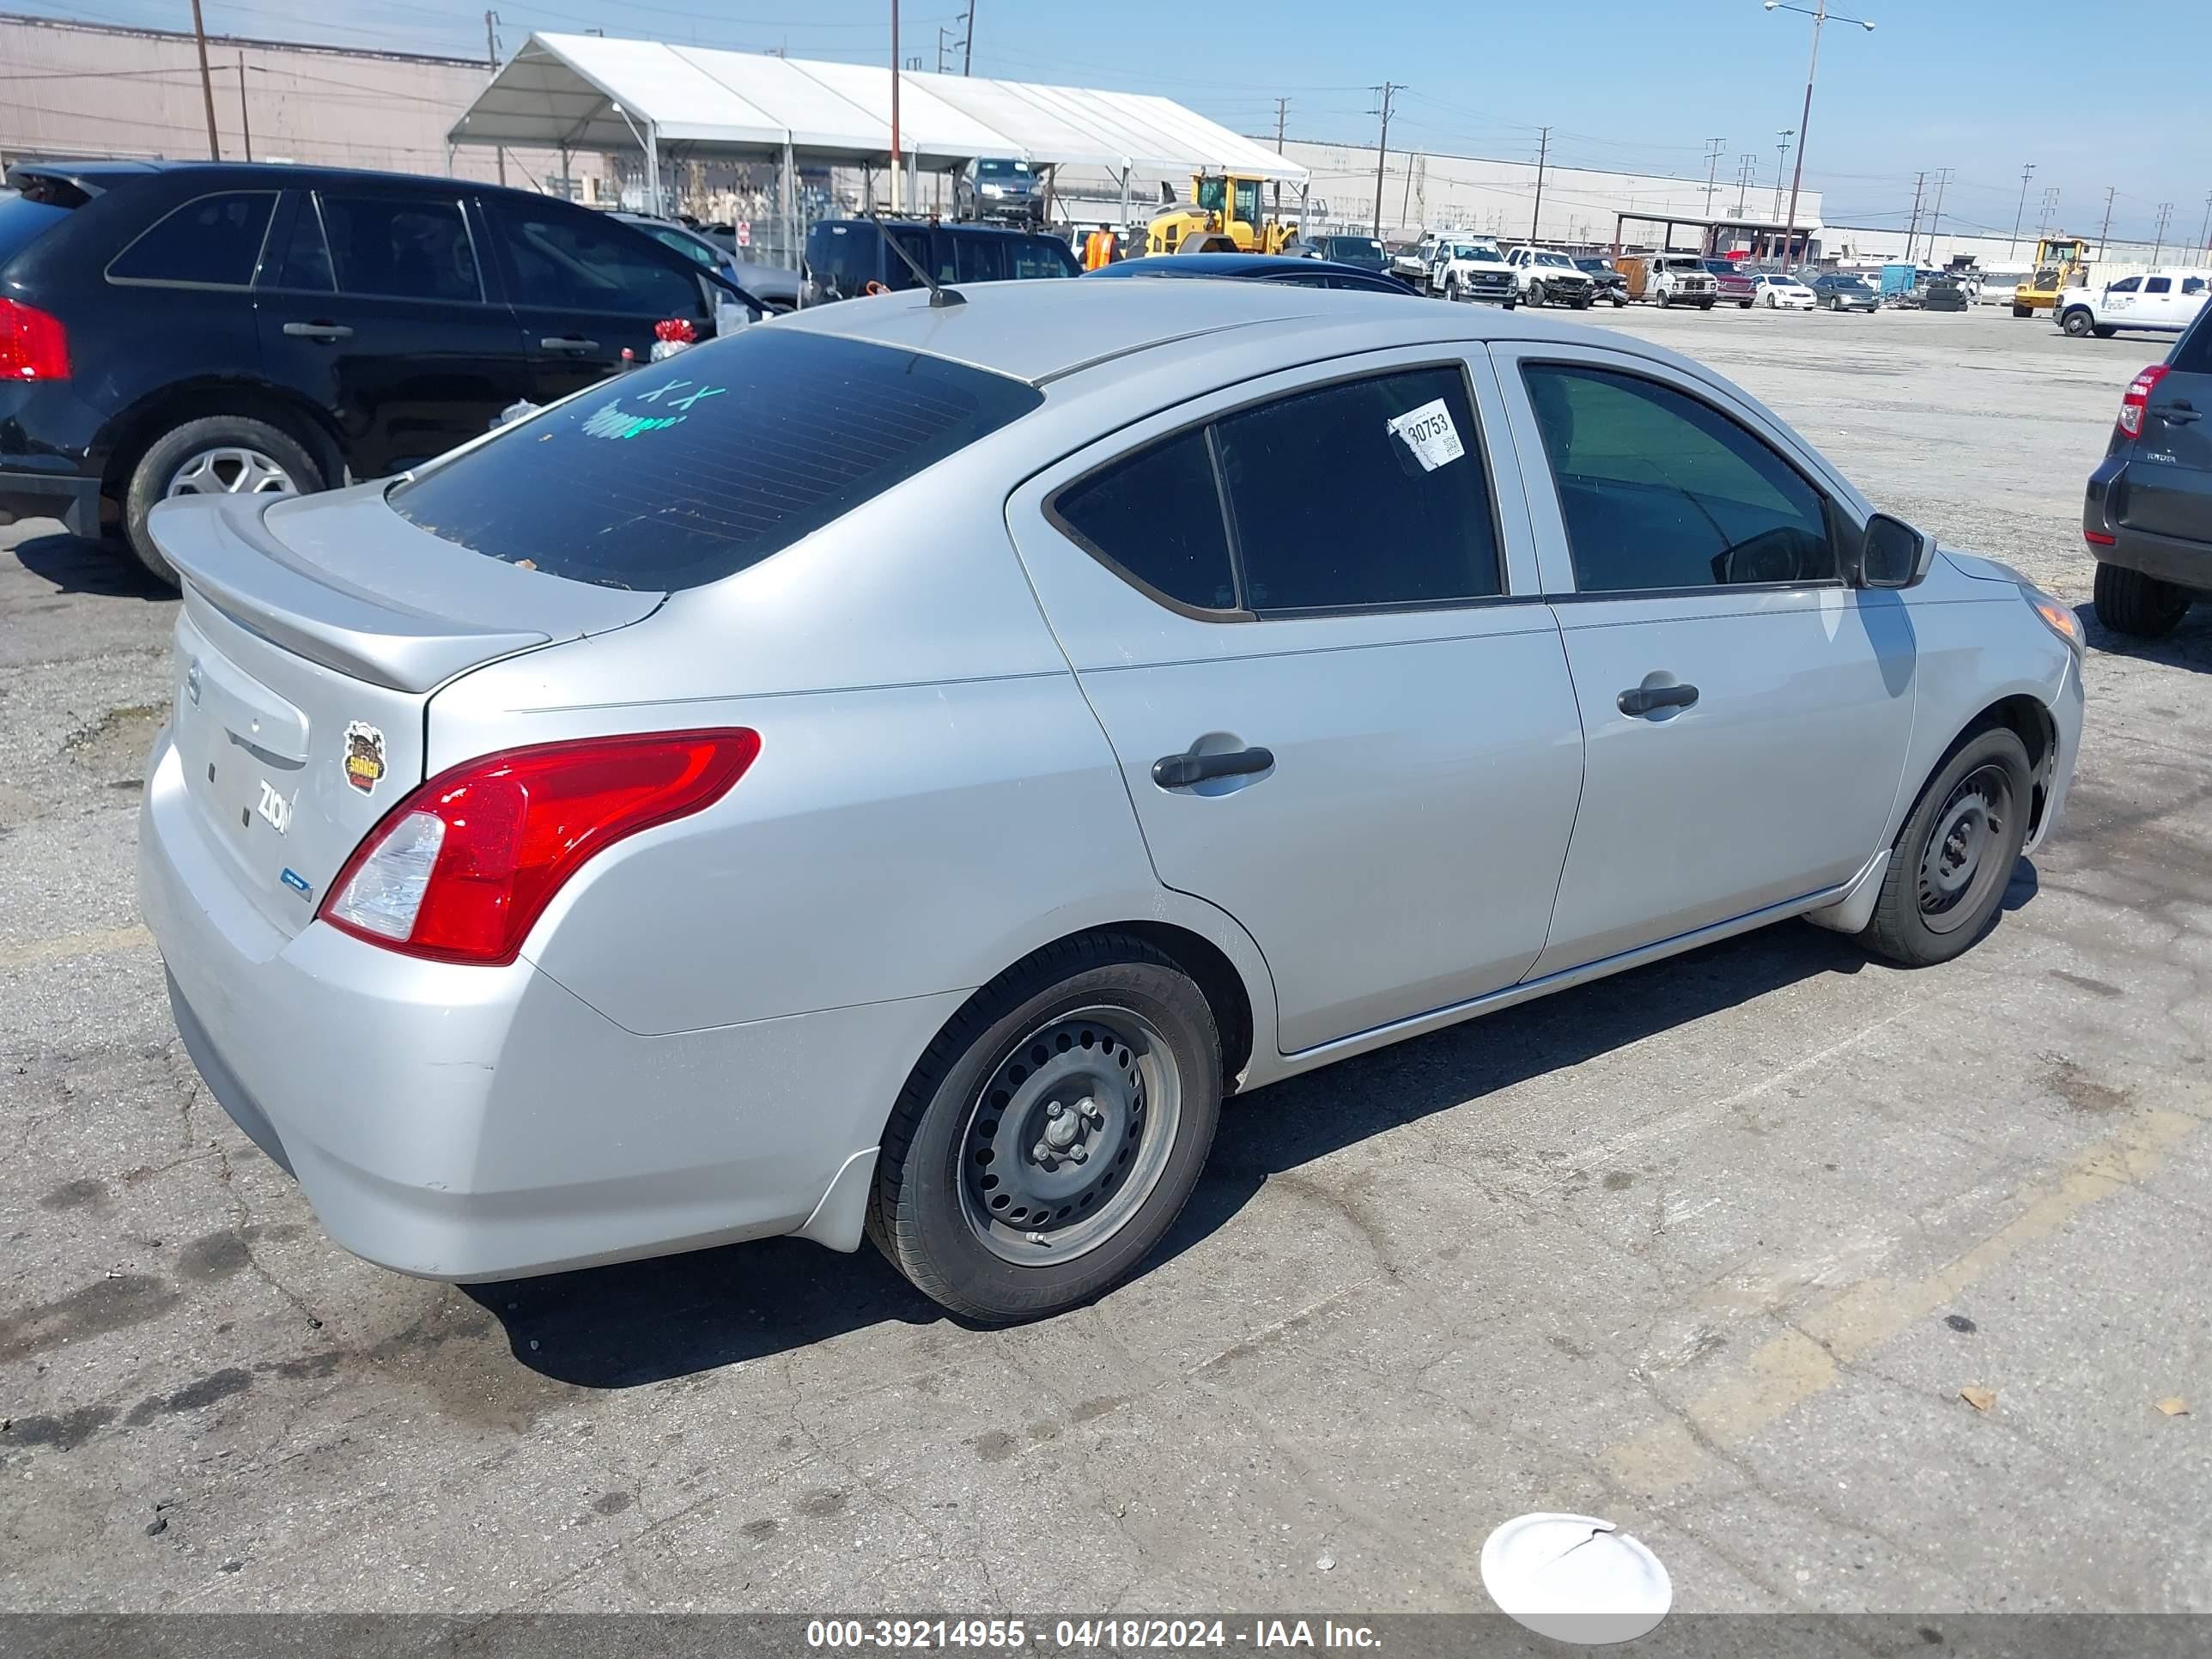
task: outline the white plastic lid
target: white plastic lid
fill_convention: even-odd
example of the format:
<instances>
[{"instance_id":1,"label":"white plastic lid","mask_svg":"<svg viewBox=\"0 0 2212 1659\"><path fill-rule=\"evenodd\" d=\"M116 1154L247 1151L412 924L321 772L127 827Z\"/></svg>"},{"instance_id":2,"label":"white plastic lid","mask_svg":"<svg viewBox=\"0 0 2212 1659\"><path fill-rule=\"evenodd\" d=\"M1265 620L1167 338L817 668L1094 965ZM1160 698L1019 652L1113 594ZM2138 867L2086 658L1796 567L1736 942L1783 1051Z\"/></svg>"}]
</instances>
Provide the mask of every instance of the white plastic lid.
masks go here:
<instances>
[{"instance_id":1,"label":"white plastic lid","mask_svg":"<svg viewBox=\"0 0 2212 1659\"><path fill-rule=\"evenodd\" d=\"M1524 1626L1553 1639L1583 1644L1616 1644L1641 1637L1660 1624L1671 1607L1672 1586L1664 1566L1647 1547L1601 1519L1577 1515L1539 1511L1503 1523L1485 1541L1480 1565L1486 1588L1500 1608Z\"/></svg>"}]
</instances>

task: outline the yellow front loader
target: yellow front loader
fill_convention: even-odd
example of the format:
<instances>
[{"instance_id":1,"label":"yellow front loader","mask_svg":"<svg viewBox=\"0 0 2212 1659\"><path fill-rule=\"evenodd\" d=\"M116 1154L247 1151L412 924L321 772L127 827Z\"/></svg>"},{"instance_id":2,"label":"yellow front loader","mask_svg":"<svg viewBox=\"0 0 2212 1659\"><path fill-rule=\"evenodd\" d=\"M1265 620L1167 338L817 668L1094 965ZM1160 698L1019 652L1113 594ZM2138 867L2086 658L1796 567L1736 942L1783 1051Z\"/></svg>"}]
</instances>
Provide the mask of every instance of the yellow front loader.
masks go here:
<instances>
[{"instance_id":1,"label":"yellow front loader","mask_svg":"<svg viewBox=\"0 0 2212 1659\"><path fill-rule=\"evenodd\" d=\"M1251 178L1200 174L1193 177L1190 200L1165 205L1148 224L1146 249L1146 255L1175 253L1192 234L1226 234L1241 252L1279 252L1292 238L1291 228L1272 218L1262 221L1261 207L1261 180Z\"/></svg>"}]
</instances>

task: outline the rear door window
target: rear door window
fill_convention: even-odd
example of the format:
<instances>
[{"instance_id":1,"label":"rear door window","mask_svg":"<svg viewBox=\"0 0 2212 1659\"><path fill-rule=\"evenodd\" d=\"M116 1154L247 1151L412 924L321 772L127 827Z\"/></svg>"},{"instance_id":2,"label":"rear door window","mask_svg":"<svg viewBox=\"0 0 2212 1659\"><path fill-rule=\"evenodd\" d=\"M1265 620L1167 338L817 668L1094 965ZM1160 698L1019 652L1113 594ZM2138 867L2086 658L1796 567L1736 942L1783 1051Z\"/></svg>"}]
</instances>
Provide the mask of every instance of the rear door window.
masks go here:
<instances>
[{"instance_id":1,"label":"rear door window","mask_svg":"<svg viewBox=\"0 0 2212 1659\"><path fill-rule=\"evenodd\" d=\"M1221 468L1245 583L1247 607L1256 613L1443 604L1495 596L1502 592L1498 541L1481 443L1462 370L1436 368L1370 377L1297 392L1224 416L1216 425Z\"/></svg>"},{"instance_id":2,"label":"rear door window","mask_svg":"<svg viewBox=\"0 0 2212 1659\"><path fill-rule=\"evenodd\" d=\"M112 281L214 287L246 287L252 283L278 193L256 191L228 192L202 197L176 208L143 233L109 264L107 274Z\"/></svg>"},{"instance_id":3,"label":"rear door window","mask_svg":"<svg viewBox=\"0 0 2212 1659\"><path fill-rule=\"evenodd\" d=\"M673 264L668 253L629 227L611 220L601 222L582 210L563 211L495 197L489 203L489 217L514 274L516 305L557 310L594 312L641 317L702 319L708 314L699 277Z\"/></svg>"},{"instance_id":4,"label":"rear door window","mask_svg":"<svg viewBox=\"0 0 2212 1659\"><path fill-rule=\"evenodd\" d=\"M2155 276L2147 279L2142 290L2147 294L2163 295L2171 292L2171 282L2168 277Z\"/></svg>"},{"instance_id":5,"label":"rear door window","mask_svg":"<svg viewBox=\"0 0 2212 1659\"><path fill-rule=\"evenodd\" d=\"M1039 237L1012 238L1012 276L1021 279L1046 278L1080 275L1079 268L1069 247L1054 240Z\"/></svg>"},{"instance_id":6,"label":"rear door window","mask_svg":"<svg viewBox=\"0 0 2212 1659\"><path fill-rule=\"evenodd\" d=\"M1058 493L1049 511L1060 527L1125 579L1177 606L1203 611L1230 611L1238 605L1232 563L1206 430L1201 428L1186 431L1087 476Z\"/></svg>"},{"instance_id":7,"label":"rear door window","mask_svg":"<svg viewBox=\"0 0 2212 1659\"><path fill-rule=\"evenodd\" d=\"M426 531L485 555L574 580L629 589L665 591L698 586L747 568L1039 405L1043 396L1027 384L939 358L821 335L755 327L606 382L391 490L392 507Z\"/></svg>"},{"instance_id":8,"label":"rear door window","mask_svg":"<svg viewBox=\"0 0 2212 1659\"><path fill-rule=\"evenodd\" d=\"M394 196L321 193L318 198L331 271L339 290L356 295L453 302L479 301L483 295L474 249L459 200Z\"/></svg>"},{"instance_id":9,"label":"rear door window","mask_svg":"<svg viewBox=\"0 0 2212 1659\"><path fill-rule=\"evenodd\" d=\"M263 287L326 293L333 292L335 286L329 252L318 205L312 193L301 198L282 249L274 255L264 279Z\"/></svg>"},{"instance_id":10,"label":"rear door window","mask_svg":"<svg viewBox=\"0 0 2212 1659\"><path fill-rule=\"evenodd\" d=\"M1007 256L1009 239L994 235L955 232L951 234L955 273L959 282L1005 281L1010 275Z\"/></svg>"}]
</instances>

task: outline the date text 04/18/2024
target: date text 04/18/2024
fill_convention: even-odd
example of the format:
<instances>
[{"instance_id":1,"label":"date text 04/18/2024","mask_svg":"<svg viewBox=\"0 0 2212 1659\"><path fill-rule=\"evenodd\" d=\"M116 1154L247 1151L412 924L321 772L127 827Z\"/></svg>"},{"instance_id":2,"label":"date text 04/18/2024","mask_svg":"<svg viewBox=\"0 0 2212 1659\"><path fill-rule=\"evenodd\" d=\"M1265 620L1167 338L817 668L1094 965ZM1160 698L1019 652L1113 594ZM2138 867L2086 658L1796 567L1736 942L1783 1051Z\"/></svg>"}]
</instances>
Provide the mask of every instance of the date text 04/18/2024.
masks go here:
<instances>
[{"instance_id":1,"label":"date text 04/18/2024","mask_svg":"<svg viewBox=\"0 0 2212 1659\"><path fill-rule=\"evenodd\" d=\"M805 1633L809 1648L828 1650L968 1648L980 1650L1064 1651L1218 1649L1240 1646L1258 1649L1332 1648L1376 1650L1382 1645L1370 1626L1331 1620L1256 1619L1240 1625L1223 1620L1118 1617L1031 1621L1017 1619L811 1620Z\"/></svg>"}]
</instances>

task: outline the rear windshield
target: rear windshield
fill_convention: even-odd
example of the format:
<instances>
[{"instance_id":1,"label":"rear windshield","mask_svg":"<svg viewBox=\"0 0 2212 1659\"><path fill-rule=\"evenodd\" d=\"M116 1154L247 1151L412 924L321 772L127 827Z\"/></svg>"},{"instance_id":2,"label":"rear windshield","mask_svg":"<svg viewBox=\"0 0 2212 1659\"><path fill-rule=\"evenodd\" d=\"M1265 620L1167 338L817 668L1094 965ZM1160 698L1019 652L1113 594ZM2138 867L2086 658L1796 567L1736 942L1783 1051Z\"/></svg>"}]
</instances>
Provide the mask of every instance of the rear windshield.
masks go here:
<instances>
[{"instance_id":1,"label":"rear windshield","mask_svg":"<svg viewBox=\"0 0 2212 1659\"><path fill-rule=\"evenodd\" d=\"M2212 302L2208 302L2197 313L2196 319L2176 344L2168 359L2168 367L2175 372L2196 374L2212 374Z\"/></svg>"},{"instance_id":2,"label":"rear windshield","mask_svg":"<svg viewBox=\"0 0 2212 1659\"><path fill-rule=\"evenodd\" d=\"M391 506L421 528L483 554L576 580L628 589L670 591L702 586L748 568L1040 404L1042 395L1025 383L930 356L762 325L617 376L389 493Z\"/></svg>"},{"instance_id":3,"label":"rear windshield","mask_svg":"<svg viewBox=\"0 0 2212 1659\"><path fill-rule=\"evenodd\" d=\"M39 201L14 190L0 188L0 266L3 266L46 231L70 216L71 209Z\"/></svg>"}]
</instances>

